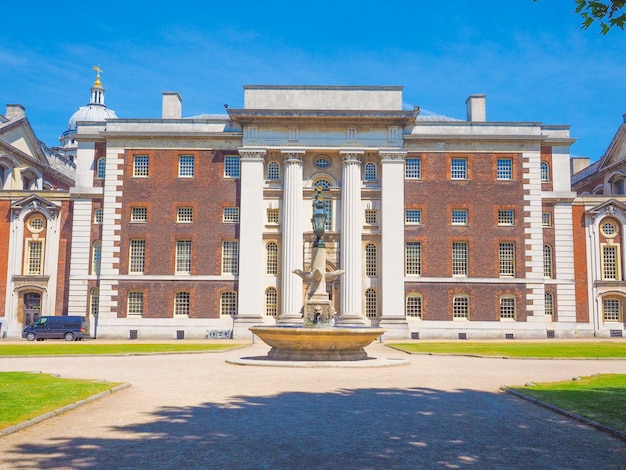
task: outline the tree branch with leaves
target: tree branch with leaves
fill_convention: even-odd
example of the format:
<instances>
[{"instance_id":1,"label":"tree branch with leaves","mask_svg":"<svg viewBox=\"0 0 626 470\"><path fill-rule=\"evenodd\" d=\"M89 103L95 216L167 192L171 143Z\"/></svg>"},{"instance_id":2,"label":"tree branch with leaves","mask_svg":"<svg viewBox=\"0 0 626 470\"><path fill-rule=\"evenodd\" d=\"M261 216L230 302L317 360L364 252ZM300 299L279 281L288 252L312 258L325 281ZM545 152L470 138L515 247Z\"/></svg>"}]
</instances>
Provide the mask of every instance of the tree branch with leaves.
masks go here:
<instances>
[{"instance_id":1,"label":"tree branch with leaves","mask_svg":"<svg viewBox=\"0 0 626 470\"><path fill-rule=\"evenodd\" d=\"M626 0L603 1L583 0L576 0L576 8L575 12L581 15L583 19L582 28L586 30L597 20L600 25L602 34L605 35L614 27L618 27L623 30L626 22L626 14L622 10L626 4Z\"/></svg>"}]
</instances>

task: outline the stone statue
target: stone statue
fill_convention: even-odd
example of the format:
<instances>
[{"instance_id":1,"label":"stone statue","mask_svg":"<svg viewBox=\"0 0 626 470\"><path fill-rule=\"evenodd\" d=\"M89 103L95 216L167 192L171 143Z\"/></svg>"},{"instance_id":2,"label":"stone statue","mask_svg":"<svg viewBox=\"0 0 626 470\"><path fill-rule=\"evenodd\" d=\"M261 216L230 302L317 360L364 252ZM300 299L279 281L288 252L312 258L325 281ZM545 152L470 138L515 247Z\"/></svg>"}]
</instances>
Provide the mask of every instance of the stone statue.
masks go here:
<instances>
[{"instance_id":1,"label":"stone statue","mask_svg":"<svg viewBox=\"0 0 626 470\"><path fill-rule=\"evenodd\" d=\"M321 193L322 189L319 185L316 189L316 193L313 199L313 215L311 221L316 239L313 244L314 247L324 247L325 245L323 238L325 231L325 226L327 215L323 197Z\"/></svg>"}]
</instances>

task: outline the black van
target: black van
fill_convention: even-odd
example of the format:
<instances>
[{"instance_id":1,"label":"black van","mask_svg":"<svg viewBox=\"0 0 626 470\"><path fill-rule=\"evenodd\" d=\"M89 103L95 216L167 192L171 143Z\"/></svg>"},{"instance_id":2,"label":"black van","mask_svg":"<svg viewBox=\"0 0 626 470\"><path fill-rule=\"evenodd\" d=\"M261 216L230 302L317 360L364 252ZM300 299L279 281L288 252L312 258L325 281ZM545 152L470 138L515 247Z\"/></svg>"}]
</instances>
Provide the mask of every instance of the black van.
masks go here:
<instances>
[{"instance_id":1,"label":"black van","mask_svg":"<svg viewBox=\"0 0 626 470\"><path fill-rule=\"evenodd\" d=\"M29 326L25 327L22 333L22 338L26 338L29 341L37 340L42 341L46 339L64 339L68 341L82 340L87 330L82 326L84 318L79 316L42 316Z\"/></svg>"}]
</instances>

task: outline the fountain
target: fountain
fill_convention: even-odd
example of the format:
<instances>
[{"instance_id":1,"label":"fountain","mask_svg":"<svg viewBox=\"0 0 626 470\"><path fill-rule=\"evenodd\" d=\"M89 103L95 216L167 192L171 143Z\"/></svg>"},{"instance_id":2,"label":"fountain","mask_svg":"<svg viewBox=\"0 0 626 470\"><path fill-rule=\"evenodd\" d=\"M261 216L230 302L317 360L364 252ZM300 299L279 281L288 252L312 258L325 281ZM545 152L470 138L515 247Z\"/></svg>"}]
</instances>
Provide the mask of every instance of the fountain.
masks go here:
<instances>
[{"instance_id":1,"label":"fountain","mask_svg":"<svg viewBox=\"0 0 626 470\"><path fill-rule=\"evenodd\" d=\"M295 361L351 361L368 359L364 348L387 330L382 328L353 326L343 327L336 326L336 313L326 290L326 282L334 280L343 274L342 270L326 273L326 247L323 239L326 215L322 193L322 188L317 187L313 200L313 216L311 220L316 239L313 245L311 267L310 273L300 270L293 271L309 285L309 293L303 308L303 325L287 326L263 326L251 327L250 331L271 347L267 357L272 360Z\"/></svg>"}]
</instances>

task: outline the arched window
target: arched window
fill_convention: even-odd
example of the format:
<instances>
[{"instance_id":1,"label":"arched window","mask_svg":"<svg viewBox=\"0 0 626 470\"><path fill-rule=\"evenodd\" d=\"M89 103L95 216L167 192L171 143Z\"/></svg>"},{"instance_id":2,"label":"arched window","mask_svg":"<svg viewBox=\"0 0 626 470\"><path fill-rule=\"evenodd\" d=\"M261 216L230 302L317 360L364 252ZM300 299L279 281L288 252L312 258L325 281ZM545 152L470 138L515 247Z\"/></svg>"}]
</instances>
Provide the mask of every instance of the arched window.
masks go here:
<instances>
[{"instance_id":1,"label":"arched window","mask_svg":"<svg viewBox=\"0 0 626 470\"><path fill-rule=\"evenodd\" d=\"M501 296L499 300L499 309L500 319L516 319L516 301L515 297L511 296Z\"/></svg>"},{"instance_id":2,"label":"arched window","mask_svg":"<svg viewBox=\"0 0 626 470\"><path fill-rule=\"evenodd\" d=\"M365 165L365 181L375 181L377 178L377 168L375 164L371 162L370 162Z\"/></svg>"},{"instance_id":3,"label":"arched window","mask_svg":"<svg viewBox=\"0 0 626 470\"><path fill-rule=\"evenodd\" d=\"M376 290L372 288L365 289L365 313L367 318L377 318L377 294Z\"/></svg>"},{"instance_id":4,"label":"arched window","mask_svg":"<svg viewBox=\"0 0 626 470\"><path fill-rule=\"evenodd\" d=\"M552 247L549 245L544 245L543 250L543 262L544 278L553 278L554 273L553 272L553 258Z\"/></svg>"},{"instance_id":5,"label":"arched window","mask_svg":"<svg viewBox=\"0 0 626 470\"><path fill-rule=\"evenodd\" d=\"M326 190L331 189L332 185L331 181L325 178L319 178L315 180L313 184L313 188L321 187L323 189L321 190Z\"/></svg>"},{"instance_id":6,"label":"arched window","mask_svg":"<svg viewBox=\"0 0 626 470\"><path fill-rule=\"evenodd\" d=\"M267 169L267 180L276 181L280 180L280 166L278 162L273 161L268 164Z\"/></svg>"},{"instance_id":7,"label":"arched window","mask_svg":"<svg viewBox=\"0 0 626 470\"><path fill-rule=\"evenodd\" d=\"M232 291L221 292L220 301L220 314L223 316L229 315L232 316L236 315L237 311L237 296L236 292Z\"/></svg>"},{"instance_id":8,"label":"arched window","mask_svg":"<svg viewBox=\"0 0 626 470\"><path fill-rule=\"evenodd\" d=\"M127 315L143 315L144 307L144 296L143 292L139 291L133 291L128 293L127 306Z\"/></svg>"},{"instance_id":9,"label":"arched window","mask_svg":"<svg viewBox=\"0 0 626 470\"><path fill-rule=\"evenodd\" d=\"M422 314L423 302L422 296L418 294L411 294L406 297L406 304L405 309L407 317L422 318Z\"/></svg>"},{"instance_id":10,"label":"arched window","mask_svg":"<svg viewBox=\"0 0 626 470\"><path fill-rule=\"evenodd\" d=\"M544 161L542 161L540 170L541 182L549 182L550 180L550 168L548 163Z\"/></svg>"},{"instance_id":11,"label":"arched window","mask_svg":"<svg viewBox=\"0 0 626 470\"><path fill-rule=\"evenodd\" d=\"M90 302L89 309L90 315L95 316L97 316L99 312L99 288L96 287L91 289L90 294Z\"/></svg>"},{"instance_id":12,"label":"arched window","mask_svg":"<svg viewBox=\"0 0 626 470\"><path fill-rule=\"evenodd\" d=\"M270 287L266 289L265 296L265 308L266 316L270 316L277 317L277 289L274 287Z\"/></svg>"},{"instance_id":13,"label":"arched window","mask_svg":"<svg viewBox=\"0 0 626 470\"><path fill-rule=\"evenodd\" d=\"M274 242L269 242L266 246L266 274L271 275L278 275L278 245Z\"/></svg>"},{"instance_id":14,"label":"arched window","mask_svg":"<svg viewBox=\"0 0 626 470\"><path fill-rule=\"evenodd\" d=\"M105 157L101 157L97 159L96 166L96 178L99 179L104 179L106 174L106 161Z\"/></svg>"},{"instance_id":15,"label":"arched window","mask_svg":"<svg viewBox=\"0 0 626 470\"><path fill-rule=\"evenodd\" d=\"M553 317L554 313L554 302L553 293L548 291L546 291L544 295L545 303L545 314L551 317Z\"/></svg>"},{"instance_id":16,"label":"arched window","mask_svg":"<svg viewBox=\"0 0 626 470\"><path fill-rule=\"evenodd\" d=\"M99 239L93 242L92 249L92 274L100 275L101 262L102 248L102 243Z\"/></svg>"},{"instance_id":17,"label":"arched window","mask_svg":"<svg viewBox=\"0 0 626 470\"><path fill-rule=\"evenodd\" d=\"M365 249L365 256L366 276L371 277L377 277L377 249L376 245L372 243L367 243Z\"/></svg>"}]
</instances>

